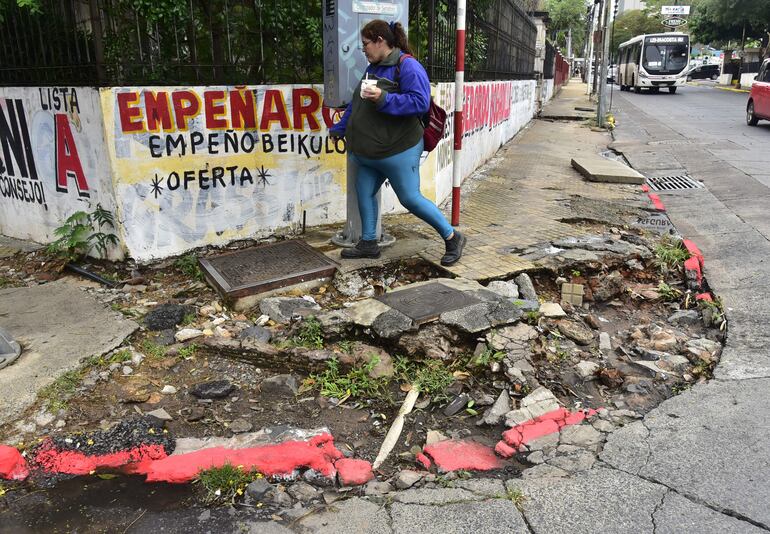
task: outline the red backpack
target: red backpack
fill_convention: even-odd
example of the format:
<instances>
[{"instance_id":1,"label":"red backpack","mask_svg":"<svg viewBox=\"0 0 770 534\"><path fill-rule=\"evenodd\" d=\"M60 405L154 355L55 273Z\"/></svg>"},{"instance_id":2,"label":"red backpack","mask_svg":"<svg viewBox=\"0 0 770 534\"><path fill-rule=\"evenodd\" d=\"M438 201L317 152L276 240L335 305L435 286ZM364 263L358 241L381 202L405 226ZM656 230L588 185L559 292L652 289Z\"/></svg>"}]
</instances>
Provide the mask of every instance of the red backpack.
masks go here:
<instances>
[{"instance_id":1,"label":"red backpack","mask_svg":"<svg viewBox=\"0 0 770 534\"><path fill-rule=\"evenodd\" d=\"M436 104L431 97L429 111L420 119L424 129L423 139L424 143L424 150L428 152L432 151L437 146L443 135L446 125L446 119L447 115L446 111ZM403 54L399 59L396 69L395 81L399 82L401 62L407 58L414 58L409 54Z\"/></svg>"}]
</instances>

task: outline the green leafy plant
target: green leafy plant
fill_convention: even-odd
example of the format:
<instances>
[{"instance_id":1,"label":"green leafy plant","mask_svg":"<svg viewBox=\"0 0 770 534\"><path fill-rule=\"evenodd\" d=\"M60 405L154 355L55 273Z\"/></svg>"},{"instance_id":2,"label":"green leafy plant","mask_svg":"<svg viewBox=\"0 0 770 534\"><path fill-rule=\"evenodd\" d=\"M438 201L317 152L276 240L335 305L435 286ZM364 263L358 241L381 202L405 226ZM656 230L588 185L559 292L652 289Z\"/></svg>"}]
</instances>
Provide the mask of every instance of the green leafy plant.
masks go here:
<instances>
[{"instance_id":1,"label":"green leafy plant","mask_svg":"<svg viewBox=\"0 0 770 534\"><path fill-rule=\"evenodd\" d=\"M304 320L300 325L296 334L291 339L292 343L298 346L301 346L312 349L320 349L324 347L323 332L322 327L320 323L316 318L311 316Z\"/></svg>"},{"instance_id":2,"label":"green leafy plant","mask_svg":"<svg viewBox=\"0 0 770 534\"><path fill-rule=\"evenodd\" d=\"M229 463L219 467L213 467L199 472L195 482L200 484L204 492L203 501L212 504L233 504L245 491L247 485L257 479L264 478L262 474L254 470L246 471L240 466L233 466Z\"/></svg>"},{"instance_id":3,"label":"green leafy plant","mask_svg":"<svg viewBox=\"0 0 770 534\"><path fill-rule=\"evenodd\" d=\"M173 264L174 268L190 278L200 281L204 281L204 276L199 266L197 258L194 254L187 254L176 259Z\"/></svg>"},{"instance_id":4,"label":"green leafy plant","mask_svg":"<svg viewBox=\"0 0 770 534\"><path fill-rule=\"evenodd\" d=\"M183 326L187 326L195 322L198 316L194 313L187 313L189 314L185 314L182 320L181 325Z\"/></svg>"},{"instance_id":5,"label":"green leafy plant","mask_svg":"<svg viewBox=\"0 0 770 534\"><path fill-rule=\"evenodd\" d=\"M74 261L89 254L95 248L101 258L107 257L108 245L115 245L119 242L117 236L111 232L107 233L101 230L109 228L115 228L113 216L111 212L102 208L98 203L93 212L77 211L65 220L64 224L54 230L54 235L59 238L47 246L47 251L69 261Z\"/></svg>"},{"instance_id":6,"label":"green leafy plant","mask_svg":"<svg viewBox=\"0 0 770 534\"><path fill-rule=\"evenodd\" d=\"M654 251L657 265L669 269L675 269L680 268L690 255L679 240L673 239L665 235L656 246Z\"/></svg>"}]
</instances>

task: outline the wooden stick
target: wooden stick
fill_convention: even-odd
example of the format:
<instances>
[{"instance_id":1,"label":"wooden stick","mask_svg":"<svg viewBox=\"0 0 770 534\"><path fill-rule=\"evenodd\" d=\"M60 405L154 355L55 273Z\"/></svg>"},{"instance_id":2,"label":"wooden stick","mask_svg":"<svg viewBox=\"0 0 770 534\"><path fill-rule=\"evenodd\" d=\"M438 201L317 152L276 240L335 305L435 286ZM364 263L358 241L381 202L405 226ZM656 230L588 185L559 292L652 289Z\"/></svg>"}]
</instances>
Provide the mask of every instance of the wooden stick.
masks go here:
<instances>
[{"instance_id":1,"label":"wooden stick","mask_svg":"<svg viewBox=\"0 0 770 534\"><path fill-rule=\"evenodd\" d=\"M418 388L413 387L408 393L382 444L378 454L373 464L373 469L377 469L386 459L395 446L402 432L405 418L412 410L420 393Z\"/></svg>"}]
</instances>

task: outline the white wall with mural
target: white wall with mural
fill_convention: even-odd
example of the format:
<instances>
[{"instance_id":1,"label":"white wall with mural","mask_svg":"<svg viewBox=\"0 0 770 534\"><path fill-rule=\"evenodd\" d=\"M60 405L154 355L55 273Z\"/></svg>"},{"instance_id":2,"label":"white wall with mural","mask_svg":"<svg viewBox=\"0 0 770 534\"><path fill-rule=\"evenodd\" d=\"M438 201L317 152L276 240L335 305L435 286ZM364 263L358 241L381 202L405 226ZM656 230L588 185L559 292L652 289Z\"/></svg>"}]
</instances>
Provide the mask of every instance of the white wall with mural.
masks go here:
<instances>
[{"instance_id":1,"label":"white wall with mural","mask_svg":"<svg viewBox=\"0 0 770 534\"><path fill-rule=\"evenodd\" d=\"M90 212L99 203L111 212L114 208L110 166L105 157L106 148L103 132L103 121L98 91L92 88L52 87L32 87L28 88L0 88L0 234L45 243L55 240L53 232L71 214L80 210Z\"/></svg>"},{"instance_id":2,"label":"white wall with mural","mask_svg":"<svg viewBox=\"0 0 770 534\"><path fill-rule=\"evenodd\" d=\"M115 213L122 245L127 254L140 262L170 256L201 246L225 244L236 239L260 237L302 224L315 225L344 221L346 205L345 142L328 137L328 127L339 119L334 110L323 107L322 85L279 85L275 86L147 87L120 87L101 89L0 89L0 203L0 233L45 243L54 240L52 233L73 211L91 209L97 202ZM535 81L470 82L465 86L463 176L467 177L535 116L536 86ZM439 204L450 195L452 184L454 83L435 84L433 97L448 113L447 131L438 147L424 158L421 169L421 192ZM403 211L390 188L383 188L383 214Z\"/></svg>"}]
</instances>

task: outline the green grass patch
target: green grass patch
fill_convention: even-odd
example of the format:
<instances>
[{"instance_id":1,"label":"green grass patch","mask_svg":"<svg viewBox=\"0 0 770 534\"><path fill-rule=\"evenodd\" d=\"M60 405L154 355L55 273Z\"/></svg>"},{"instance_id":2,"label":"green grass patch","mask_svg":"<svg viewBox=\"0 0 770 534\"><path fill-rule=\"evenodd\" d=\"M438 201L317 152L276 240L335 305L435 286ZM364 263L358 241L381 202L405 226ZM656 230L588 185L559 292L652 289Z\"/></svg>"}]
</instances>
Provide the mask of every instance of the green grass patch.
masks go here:
<instances>
[{"instance_id":1,"label":"green grass patch","mask_svg":"<svg viewBox=\"0 0 770 534\"><path fill-rule=\"evenodd\" d=\"M480 367L488 367L490 363L502 361L505 357L505 352L499 351L493 351L492 349L486 348L482 353L477 356L472 356L469 362L471 366Z\"/></svg>"},{"instance_id":2,"label":"green grass patch","mask_svg":"<svg viewBox=\"0 0 770 534\"><path fill-rule=\"evenodd\" d=\"M400 381L411 384L425 394L431 396L436 403L450 398L446 393L446 389L453 383L455 379L451 370L444 362L432 359L418 362L412 361L405 357L396 356L394 363L395 375Z\"/></svg>"},{"instance_id":3,"label":"green grass patch","mask_svg":"<svg viewBox=\"0 0 770 534\"><path fill-rule=\"evenodd\" d=\"M678 289L669 285L663 281L660 281L658 286L657 291L662 297L665 301L677 301L681 298L683 293Z\"/></svg>"},{"instance_id":4,"label":"green grass patch","mask_svg":"<svg viewBox=\"0 0 770 534\"><path fill-rule=\"evenodd\" d=\"M318 389L321 395L327 397L333 397L341 400L349 398L364 399L372 399L376 398L390 400L388 388L389 380L385 378L373 378L368 375L379 362L379 358L375 357L367 364L353 367L346 373L341 373L339 361L335 358L330 359L326 364L326 369L318 374L311 374L303 384L303 390Z\"/></svg>"},{"instance_id":5,"label":"green grass patch","mask_svg":"<svg viewBox=\"0 0 770 534\"><path fill-rule=\"evenodd\" d=\"M338 346L341 351L347 354L352 354L354 345L354 341L348 340L343 340L339 342L338 341Z\"/></svg>"},{"instance_id":6,"label":"green grass patch","mask_svg":"<svg viewBox=\"0 0 770 534\"><path fill-rule=\"evenodd\" d=\"M244 492L249 483L260 478L264 478L262 474L256 471L246 471L240 466L233 466L229 464L200 471L195 481L200 485L204 493L203 500L210 504L233 504Z\"/></svg>"},{"instance_id":7,"label":"green grass patch","mask_svg":"<svg viewBox=\"0 0 770 534\"><path fill-rule=\"evenodd\" d=\"M681 241L675 240L665 235L655 247L654 251L656 264L661 267L665 267L669 269L679 269L690 256L689 252L684 247Z\"/></svg>"}]
</instances>

